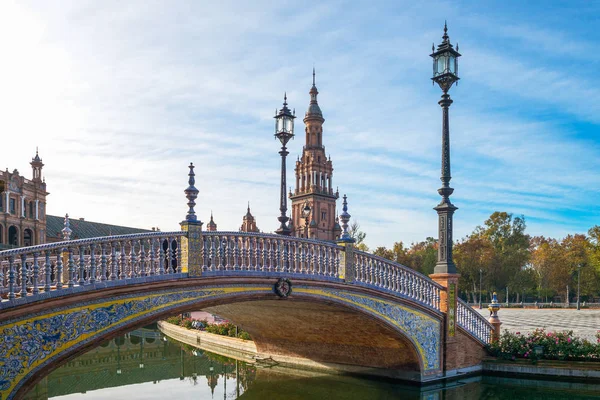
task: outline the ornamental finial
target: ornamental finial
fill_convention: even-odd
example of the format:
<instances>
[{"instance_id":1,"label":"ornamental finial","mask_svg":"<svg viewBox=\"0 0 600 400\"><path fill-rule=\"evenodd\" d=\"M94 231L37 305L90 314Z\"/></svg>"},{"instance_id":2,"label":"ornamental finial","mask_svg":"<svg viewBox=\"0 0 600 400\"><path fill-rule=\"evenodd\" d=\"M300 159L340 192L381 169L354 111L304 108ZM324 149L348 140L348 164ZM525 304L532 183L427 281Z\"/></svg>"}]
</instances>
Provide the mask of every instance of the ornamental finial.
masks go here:
<instances>
[{"instance_id":1,"label":"ornamental finial","mask_svg":"<svg viewBox=\"0 0 600 400\"><path fill-rule=\"evenodd\" d=\"M190 171L188 175L189 177L188 182L189 186L184 192L188 201L188 205L189 209L186 217L186 221L191 222L198 222L194 209L195 205L196 205L195 200L197 198L199 191L195 187L195 179L194 166L191 161L189 167Z\"/></svg>"},{"instance_id":2,"label":"ornamental finial","mask_svg":"<svg viewBox=\"0 0 600 400\"><path fill-rule=\"evenodd\" d=\"M71 240L72 229L70 227L70 222L68 212L65 216L64 223L64 227L61 232L62 232L63 238L66 241Z\"/></svg>"},{"instance_id":3,"label":"ornamental finial","mask_svg":"<svg viewBox=\"0 0 600 400\"><path fill-rule=\"evenodd\" d=\"M313 65L313 85L314 87L316 83L315 82L315 78L316 74L315 72L315 68Z\"/></svg>"},{"instance_id":4,"label":"ornamental finial","mask_svg":"<svg viewBox=\"0 0 600 400\"><path fill-rule=\"evenodd\" d=\"M449 37L447 34L448 29L447 26L447 22L445 19L444 29L444 33L443 37L442 37L444 41L446 41L450 38Z\"/></svg>"},{"instance_id":5,"label":"ornamental finial","mask_svg":"<svg viewBox=\"0 0 600 400\"><path fill-rule=\"evenodd\" d=\"M342 209L343 211L339 218L341 218L340 219L342 223L342 232L341 241L348 242L354 242L354 239L352 239L349 233L348 228L348 223L350 219L351 215L346 211L348 211L347 198L346 194L344 194L343 199L343 205Z\"/></svg>"}]
</instances>

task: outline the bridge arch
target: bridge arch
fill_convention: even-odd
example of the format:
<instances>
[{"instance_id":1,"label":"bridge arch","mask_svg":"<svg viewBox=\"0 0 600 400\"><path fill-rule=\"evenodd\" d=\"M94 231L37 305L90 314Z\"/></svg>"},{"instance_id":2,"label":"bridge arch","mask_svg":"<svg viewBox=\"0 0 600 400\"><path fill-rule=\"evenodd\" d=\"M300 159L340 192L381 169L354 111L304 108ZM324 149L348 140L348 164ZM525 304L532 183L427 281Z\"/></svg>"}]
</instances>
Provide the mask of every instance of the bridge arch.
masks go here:
<instances>
[{"instance_id":1,"label":"bridge arch","mask_svg":"<svg viewBox=\"0 0 600 400\"><path fill-rule=\"evenodd\" d=\"M422 381L424 377L440 375L441 369L441 347L442 317L415 304L361 287L350 288L341 284L302 280L294 281L294 291L288 299L280 299L272 292L275 279L222 277L135 285L94 291L46 301L37 305L33 317L31 307L8 310L0 323L0 352L7 361L0 368L0 391L6 399L17 393L22 394L35 381L35 377L51 369L53 365L124 331L179 312L202 308L213 307L235 316L235 306L242 310L256 310L263 306L309 305L322 304L321 310L331 313L346 312L346 322L357 316L359 323L374 322L373 327L360 331L375 333L382 337L386 333L395 334L388 347L397 350L397 358L391 357L389 367L401 359L400 353L404 352L406 364L417 368L413 373ZM262 333L258 326L248 326L259 339L257 344L266 353L275 349L267 347L276 335ZM351 332L351 327L342 326L342 335ZM319 361L318 354L312 353Z\"/></svg>"}]
</instances>

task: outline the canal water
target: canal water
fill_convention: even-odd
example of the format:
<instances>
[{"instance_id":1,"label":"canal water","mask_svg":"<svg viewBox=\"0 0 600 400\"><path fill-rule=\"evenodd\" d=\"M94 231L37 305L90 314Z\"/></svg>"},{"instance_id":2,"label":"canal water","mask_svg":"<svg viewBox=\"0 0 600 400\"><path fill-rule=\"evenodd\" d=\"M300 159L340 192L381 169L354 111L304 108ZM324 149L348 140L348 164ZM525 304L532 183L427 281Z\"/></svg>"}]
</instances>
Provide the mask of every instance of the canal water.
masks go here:
<instances>
[{"instance_id":1,"label":"canal water","mask_svg":"<svg viewBox=\"0 0 600 400\"><path fill-rule=\"evenodd\" d=\"M327 375L287 369L269 364L258 365L241 362L180 343L164 336L157 328L151 326L132 331L125 335L105 342L54 370L27 393L25 398L29 400L37 399L128 400L145 399L168 400L203 399L283 400L318 399L332 400L337 399L377 399L440 400L445 399L468 400L514 400L529 399L559 400L600 399L600 385L594 384L566 383L493 377L474 377L449 383L445 386L417 387L386 381Z\"/></svg>"}]
</instances>

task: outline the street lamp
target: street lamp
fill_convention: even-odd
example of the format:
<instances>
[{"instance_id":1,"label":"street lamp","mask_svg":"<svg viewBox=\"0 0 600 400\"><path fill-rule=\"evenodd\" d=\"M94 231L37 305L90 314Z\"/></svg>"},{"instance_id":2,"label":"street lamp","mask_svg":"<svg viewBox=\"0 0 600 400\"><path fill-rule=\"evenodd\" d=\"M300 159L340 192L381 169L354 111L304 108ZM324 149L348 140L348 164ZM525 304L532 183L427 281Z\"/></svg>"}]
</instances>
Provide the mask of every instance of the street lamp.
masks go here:
<instances>
[{"instance_id":1,"label":"street lamp","mask_svg":"<svg viewBox=\"0 0 600 400\"><path fill-rule=\"evenodd\" d=\"M577 273L578 273L578 277L577 296L577 310L580 310L580 275L581 269L583 266L583 264L578 264Z\"/></svg>"},{"instance_id":2,"label":"street lamp","mask_svg":"<svg viewBox=\"0 0 600 400\"><path fill-rule=\"evenodd\" d=\"M479 309L482 309L482 271L481 267L479 271L480 275L480 279L479 292Z\"/></svg>"},{"instance_id":3,"label":"street lamp","mask_svg":"<svg viewBox=\"0 0 600 400\"><path fill-rule=\"evenodd\" d=\"M434 208L438 214L439 243L438 250L438 258L434 271L435 275L440 273L457 274L456 266L452 258L453 238L452 240L453 214L457 208L451 202L449 198L454 189L448 185L451 179L450 156L449 121L448 111L452 101L448 93L452 85L459 80L458 73L458 63L457 59L461 56L458 52L458 44L455 50L448 37L446 23L442 43L438 45L437 49L432 45L433 73L432 82L437 83L443 92L441 100L437 103L443 108L441 177L442 185L438 192L442 197L442 201Z\"/></svg>"},{"instance_id":4,"label":"street lamp","mask_svg":"<svg viewBox=\"0 0 600 400\"><path fill-rule=\"evenodd\" d=\"M282 159L281 168L280 207L281 215L277 218L280 222L280 226L275 232L278 234L290 236L291 231L287 224L288 218L286 214L287 210L286 183L286 157L288 154L286 146L287 142L294 137L294 125L295 113L290 112L287 106L287 97L284 93L284 101L282 109L275 115L276 123L276 129L275 138L279 139L282 145L280 153Z\"/></svg>"},{"instance_id":5,"label":"street lamp","mask_svg":"<svg viewBox=\"0 0 600 400\"><path fill-rule=\"evenodd\" d=\"M311 212L311 208L308 202L309 201L306 201L302 210L302 215L305 220L305 234L306 238L308 238L308 234L309 218Z\"/></svg>"}]
</instances>

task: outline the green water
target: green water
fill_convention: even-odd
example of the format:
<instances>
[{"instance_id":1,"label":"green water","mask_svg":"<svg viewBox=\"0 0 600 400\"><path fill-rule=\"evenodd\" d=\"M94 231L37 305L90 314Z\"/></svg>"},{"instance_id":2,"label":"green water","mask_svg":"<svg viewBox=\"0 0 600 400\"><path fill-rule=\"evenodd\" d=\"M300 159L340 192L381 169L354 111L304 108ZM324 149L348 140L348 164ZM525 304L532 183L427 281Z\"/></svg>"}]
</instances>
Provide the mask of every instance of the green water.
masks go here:
<instances>
[{"instance_id":1,"label":"green water","mask_svg":"<svg viewBox=\"0 0 600 400\"><path fill-rule=\"evenodd\" d=\"M204 399L281 399L285 400L306 399L332 400L337 399L413 399L440 400L445 399L468 400L482 399L497 400L511 400L532 399L557 400L600 399L600 385L527 380L491 377L474 377L450 383L446 387L434 386L418 388L391 382L318 374L281 368L276 366L248 364L194 348L166 338L157 329L147 328L133 331L123 336L107 342L57 368L41 381L26 395L25 399L48 399L119 400L151 399L164 400Z\"/></svg>"}]
</instances>

